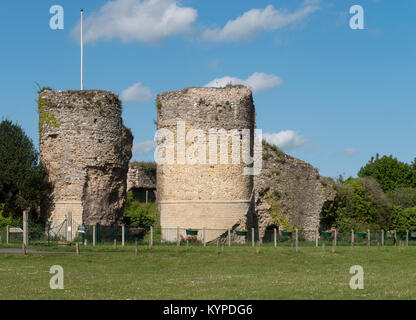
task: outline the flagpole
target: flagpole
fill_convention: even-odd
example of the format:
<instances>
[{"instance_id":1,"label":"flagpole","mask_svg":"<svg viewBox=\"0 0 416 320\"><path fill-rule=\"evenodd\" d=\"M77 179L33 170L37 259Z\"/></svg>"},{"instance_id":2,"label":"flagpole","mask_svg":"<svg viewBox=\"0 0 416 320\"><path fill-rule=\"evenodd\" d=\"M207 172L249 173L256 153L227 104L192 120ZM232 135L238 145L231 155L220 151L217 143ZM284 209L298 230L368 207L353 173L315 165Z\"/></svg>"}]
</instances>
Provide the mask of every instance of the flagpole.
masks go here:
<instances>
[{"instance_id":1,"label":"flagpole","mask_svg":"<svg viewBox=\"0 0 416 320\"><path fill-rule=\"evenodd\" d=\"M81 90L83 90L83 9L81 9L81 29L80 27L81 33Z\"/></svg>"}]
</instances>

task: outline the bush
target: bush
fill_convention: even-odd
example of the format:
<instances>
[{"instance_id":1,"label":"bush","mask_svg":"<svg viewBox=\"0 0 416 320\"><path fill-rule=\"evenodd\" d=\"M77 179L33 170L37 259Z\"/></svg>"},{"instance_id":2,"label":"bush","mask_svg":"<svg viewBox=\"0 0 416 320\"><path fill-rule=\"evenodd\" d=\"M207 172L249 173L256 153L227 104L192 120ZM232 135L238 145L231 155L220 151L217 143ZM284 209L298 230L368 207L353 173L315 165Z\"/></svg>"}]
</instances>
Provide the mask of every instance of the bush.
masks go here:
<instances>
[{"instance_id":1,"label":"bush","mask_svg":"<svg viewBox=\"0 0 416 320\"><path fill-rule=\"evenodd\" d=\"M389 198L393 205L399 206L403 208L407 208L416 207L416 188L398 188L398 189L390 191L387 194L388 198Z\"/></svg>"},{"instance_id":2,"label":"bush","mask_svg":"<svg viewBox=\"0 0 416 320\"><path fill-rule=\"evenodd\" d=\"M390 219L390 225L389 223L390 230L404 231L407 230L412 231L416 231L416 207L408 208L404 208L404 209L398 206L394 206L392 212Z\"/></svg>"},{"instance_id":3,"label":"bush","mask_svg":"<svg viewBox=\"0 0 416 320\"><path fill-rule=\"evenodd\" d=\"M0 207L0 229L4 228L8 225L12 227L22 227L22 220L19 218L14 218L11 216L5 217L3 216L4 210L3 206L1 204Z\"/></svg>"},{"instance_id":4,"label":"bush","mask_svg":"<svg viewBox=\"0 0 416 320\"><path fill-rule=\"evenodd\" d=\"M329 228L333 226L337 227L341 232L348 232L352 229L359 231L364 231L367 229L381 229L387 227L392 206L389 200L381 188L377 181L371 178L350 178L343 182L336 184L337 195L334 201L326 206L323 211L321 221L323 229Z\"/></svg>"},{"instance_id":5,"label":"bush","mask_svg":"<svg viewBox=\"0 0 416 320\"><path fill-rule=\"evenodd\" d=\"M124 210L124 222L127 224L132 224L142 226L142 227L151 225L154 226L157 221L158 215L157 207L157 203L145 203L139 202L134 200L131 190L128 195Z\"/></svg>"}]
</instances>

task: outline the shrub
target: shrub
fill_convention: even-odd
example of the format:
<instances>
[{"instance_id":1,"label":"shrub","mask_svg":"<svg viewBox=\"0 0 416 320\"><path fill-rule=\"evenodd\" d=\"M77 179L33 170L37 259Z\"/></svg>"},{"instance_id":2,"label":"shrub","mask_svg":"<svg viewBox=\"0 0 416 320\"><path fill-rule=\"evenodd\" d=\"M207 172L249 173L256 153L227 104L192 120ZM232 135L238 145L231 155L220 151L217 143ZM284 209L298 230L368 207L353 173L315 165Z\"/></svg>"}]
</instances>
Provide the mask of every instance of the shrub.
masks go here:
<instances>
[{"instance_id":1,"label":"shrub","mask_svg":"<svg viewBox=\"0 0 416 320\"><path fill-rule=\"evenodd\" d=\"M127 224L131 224L138 225L143 227L147 226L152 225L154 226L157 221L158 217L157 204L155 203L145 203L139 202L134 200L131 190L128 195L124 210L124 222Z\"/></svg>"},{"instance_id":2,"label":"shrub","mask_svg":"<svg viewBox=\"0 0 416 320\"><path fill-rule=\"evenodd\" d=\"M407 187L403 188L398 188L395 190L389 191L387 194L388 197L393 204L401 207L404 208L416 207L416 188L410 188Z\"/></svg>"},{"instance_id":3,"label":"shrub","mask_svg":"<svg viewBox=\"0 0 416 320\"><path fill-rule=\"evenodd\" d=\"M335 185L337 193L334 201L325 206L322 215L321 223L324 228L335 226L342 231L348 231L352 229L380 229L387 227L392 206L389 200L382 190L378 182L371 178L350 178L343 182Z\"/></svg>"},{"instance_id":4,"label":"shrub","mask_svg":"<svg viewBox=\"0 0 416 320\"><path fill-rule=\"evenodd\" d=\"M403 231L407 230L412 231L416 231L416 207L408 208L404 209L398 206L394 206L392 212L390 219L390 223L389 226L390 230L394 230Z\"/></svg>"},{"instance_id":5,"label":"shrub","mask_svg":"<svg viewBox=\"0 0 416 320\"><path fill-rule=\"evenodd\" d=\"M5 217L4 214L4 210L3 205L0 205L0 229L4 228L8 225L12 227L21 227L22 225L22 219L18 218L14 218L11 216Z\"/></svg>"}]
</instances>

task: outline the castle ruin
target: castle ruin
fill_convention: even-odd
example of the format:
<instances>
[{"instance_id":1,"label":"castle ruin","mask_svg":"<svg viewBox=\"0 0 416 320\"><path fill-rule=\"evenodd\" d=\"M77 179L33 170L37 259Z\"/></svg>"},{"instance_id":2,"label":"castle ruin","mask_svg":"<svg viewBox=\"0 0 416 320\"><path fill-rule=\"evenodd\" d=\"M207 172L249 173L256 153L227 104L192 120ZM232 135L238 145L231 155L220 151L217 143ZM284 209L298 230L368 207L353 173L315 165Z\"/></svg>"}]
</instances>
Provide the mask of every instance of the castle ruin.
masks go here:
<instances>
[{"instance_id":1,"label":"castle ruin","mask_svg":"<svg viewBox=\"0 0 416 320\"><path fill-rule=\"evenodd\" d=\"M184 236L186 228L207 229L206 240L211 242L223 233L225 229L230 229L237 225L247 228L251 227L253 216L253 176L243 174L247 165L241 161L233 163L233 149L230 142L237 138L239 150L241 145L241 130L248 129L250 133L249 154L253 154L253 148L255 121L255 110L251 91L243 86L228 86L224 88L189 88L178 91L161 93L157 97L157 118L158 134L168 134L163 138L158 137L159 155L173 152L171 161L164 162L158 161L157 172L157 187L161 226L164 230L161 236L168 241L176 238L176 229L180 227L180 233ZM220 130L226 130L228 135L224 150L223 141L215 136ZM206 146L199 149L196 143L201 143L201 137L196 137L195 133L206 134ZM223 160L224 153L228 160L225 164ZM216 138L212 144L211 134ZM173 139L166 144L167 137Z\"/></svg>"},{"instance_id":2,"label":"castle ruin","mask_svg":"<svg viewBox=\"0 0 416 320\"><path fill-rule=\"evenodd\" d=\"M98 90L72 91L66 91L62 92L45 89L40 92L38 102L39 120L40 158L47 172L52 188L51 199L52 204L46 208L49 221L52 225L52 230L57 231L70 213L72 217L72 234L76 235L76 226L99 223L105 225L115 222L119 222L122 217L122 211L126 197L126 181L129 162L132 155L132 144L133 138L130 130L123 125L121 114L121 103L117 95L111 92Z\"/></svg>"}]
</instances>

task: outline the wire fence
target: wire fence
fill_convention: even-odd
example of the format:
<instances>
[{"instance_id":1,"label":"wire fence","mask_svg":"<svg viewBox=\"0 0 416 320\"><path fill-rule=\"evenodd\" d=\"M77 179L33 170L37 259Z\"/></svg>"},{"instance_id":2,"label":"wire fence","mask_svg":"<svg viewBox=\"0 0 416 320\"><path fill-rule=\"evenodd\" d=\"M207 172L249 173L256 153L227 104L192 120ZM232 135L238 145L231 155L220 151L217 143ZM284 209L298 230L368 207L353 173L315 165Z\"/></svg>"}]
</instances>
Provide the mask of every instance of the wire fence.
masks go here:
<instances>
[{"instance_id":1,"label":"wire fence","mask_svg":"<svg viewBox=\"0 0 416 320\"><path fill-rule=\"evenodd\" d=\"M69 245L75 241L87 245L99 246L119 244L123 246L137 243L141 245L211 246L216 245L233 246L237 245L244 246L268 245L278 247L286 247L355 246L390 246L401 245L416 246L416 231L400 230L387 231L379 230L368 230L364 232L357 232L352 230L348 232L341 232L337 230L326 231L308 230L303 229L287 231L276 228L270 228L264 229L252 228L248 230L216 229L201 228L197 229L175 228L162 228L158 227L116 224L104 226L99 224L78 227L71 233L71 239L69 239L66 231L68 227L67 222L63 221L53 230L48 226L42 228L32 223L28 224L29 241L30 245ZM0 230L0 234L3 244L21 244L23 240L23 226L4 228Z\"/></svg>"}]
</instances>

